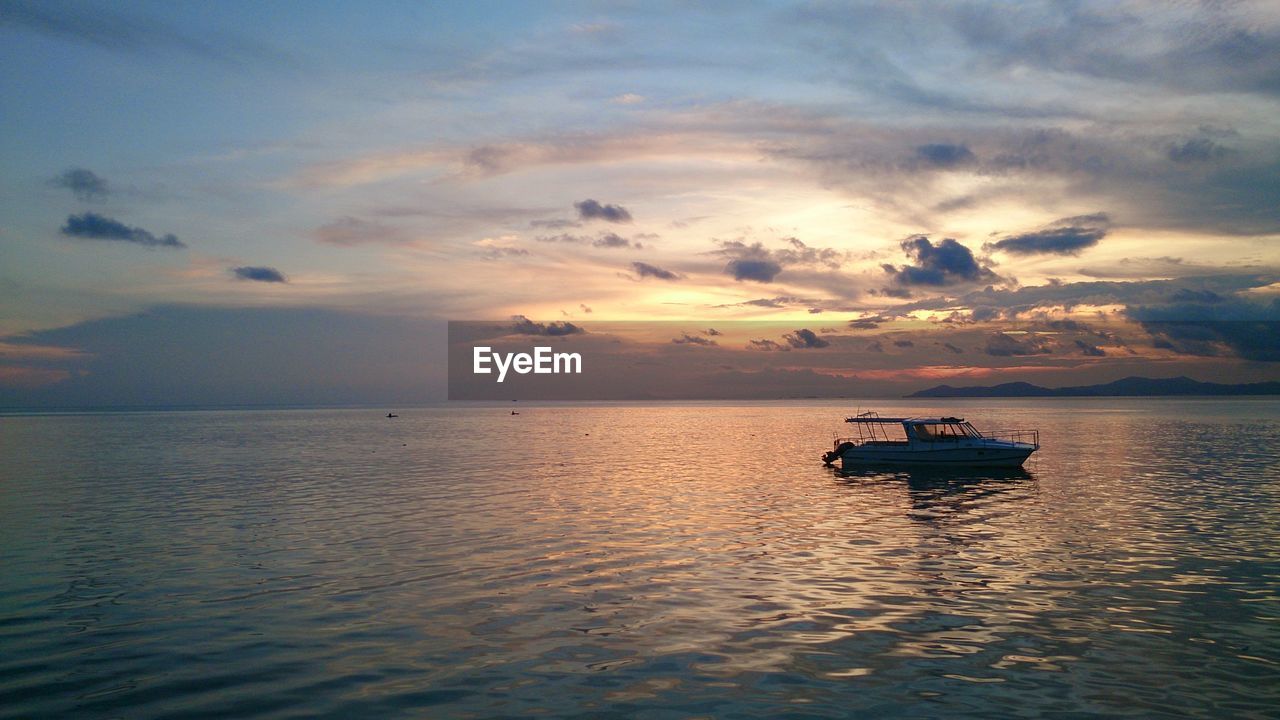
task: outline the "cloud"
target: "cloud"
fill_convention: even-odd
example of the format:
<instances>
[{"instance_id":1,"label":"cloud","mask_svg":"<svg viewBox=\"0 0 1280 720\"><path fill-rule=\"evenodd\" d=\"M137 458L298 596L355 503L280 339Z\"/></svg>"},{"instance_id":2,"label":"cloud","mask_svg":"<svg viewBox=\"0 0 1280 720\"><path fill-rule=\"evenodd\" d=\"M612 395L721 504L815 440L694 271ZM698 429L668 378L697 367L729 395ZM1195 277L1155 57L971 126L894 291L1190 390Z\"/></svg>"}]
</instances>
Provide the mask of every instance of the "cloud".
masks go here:
<instances>
[{"instance_id":1,"label":"cloud","mask_svg":"<svg viewBox=\"0 0 1280 720\"><path fill-rule=\"evenodd\" d=\"M785 239L789 246L772 252L772 257L782 265L822 265L832 269L839 269L848 259L850 254L835 249L810 247L796 237L790 237Z\"/></svg>"},{"instance_id":2,"label":"cloud","mask_svg":"<svg viewBox=\"0 0 1280 720\"><path fill-rule=\"evenodd\" d=\"M582 312L589 314L593 313L593 309L585 304L580 304L579 307Z\"/></svg>"},{"instance_id":3,"label":"cloud","mask_svg":"<svg viewBox=\"0 0 1280 720\"><path fill-rule=\"evenodd\" d=\"M545 235L535 236L535 241L547 243L564 243L583 244L590 241L589 236L574 235L566 233L562 233L557 235Z\"/></svg>"},{"instance_id":4,"label":"cloud","mask_svg":"<svg viewBox=\"0 0 1280 720\"><path fill-rule=\"evenodd\" d=\"M606 233L593 241L592 246L602 248L641 248L644 246L640 243L635 243L614 233Z\"/></svg>"},{"instance_id":5,"label":"cloud","mask_svg":"<svg viewBox=\"0 0 1280 720\"><path fill-rule=\"evenodd\" d=\"M1010 335L1000 332L996 332L989 336L986 343L985 351L988 355L1000 357L1019 356L1025 356L1052 353L1047 340L1034 336L1028 336L1023 340L1019 340Z\"/></svg>"},{"instance_id":6,"label":"cloud","mask_svg":"<svg viewBox=\"0 0 1280 720\"><path fill-rule=\"evenodd\" d=\"M510 330L511 334L559 337L586 333L585 329L570 322L558 321L543 323L533 321L522 315L517 315L513 317L514 322Z\"/></svg>"},{"instance_id":7,"label":"cloud","mask_svg":"<svg viewBox=\"0 0 1280 720\"><path fill-rule=\"evenodd\" d=\"M960 307L972 308L972 314L983 316L1011 318L1048 309L1071 311L1080 306L1125 306L1125 315L1136 321L1195 320L1254 320L1267 319L1262 306L1255 303L1231 303L1225 305L1219 302L1175 303L1170 298L1184 290L1197 293L1210 293L1226 297L1246 291L1256 291L1280 281L1280 275L1273 273L1224 273L1171 279L1128 281L1049 282L1045 284L1012 289L989 287L964 293L956 297L930 297L896 307L895 311L905 313L921 310L944 310Z\"/></svg>"},{"instance_id":8,"label":"cloud","mask_svg":"<svg viewBox=\"0 0 1280 720\"><path fill-rule=\"evenodd\" d=\"M174 235L169 233L160 238L141 228L130 227L110 218L90 212L77 215L70 215L61 230L62 235L84 239L125 242L136 244L151 248L161 247L172 248L183 248L187 247Z\"/></svg>"},{"instance_id":9,"label":"cloud","mask_svg":"<svg viewBox=\"0 0 1280 720\"><path fill-rule=\"evenodd\" d=\"M1100 348L1090 343L1078 339L1075 340L1075 344L1081 351L1083 355L1091 357L1102 357L1106 356L1106 352Z\"/></svg>"},{"instance_id":10,"label":"cloud","mask_svg":"<svg viewBox=\"0 0 1280 720\"><path fill-rule=\"evenodd\" d=\"M640 278L653 277L662 280L672 281L681 279L680 275L676 273L648 263L636 261L632 263L632 268Z\"/></svg>"},{"instance_id":11,"label":"cloud","mask_svg":"<svg viewBox=\"0 0 1280 720\"><path fill-rule=\"evenodd\" d=\"M88 169L80 168L74 168L66 171L51 181L56 186L70 189L79 200L86 201L104 200L109 193L109 186L106 180Z\"/></svg>"},{"instance_id":12,"label":"cloud","mask_svg":"<svg viewBox=\"0 0 1280 720\"><path fill-rule=\"evenodd\" d=\"M937 143L921 145L916 148L916 158L931 166L941 168L951 168L973 163L976 159L974 153L966 146L962 144L954 144Z\"/></svg>"},{"instance_id":13,"label":"cloud","mask_svg":"<svg viewBox=\"0 0 1280 720\"><path fill-rule=\"evenodd\" d=\"M955 354L963 354L964 350L957 346L949 342L945 343L942 343L942 347Z\"/></svg>"},{"instance_id":14,"label":"cloud","mask_svg":"<svg viewBox=\"0 0 1280 720\"><path fill-rule=\"evenodd\" d=\"M671 339L672 344L686 344L702 346L718 346L717 342L708 338L689 334L684 332L681 337Z\"/></svg>"},{"instance_id":15,"label":"cloud","mask_svg":"<svg viewBox=\"0 0 1280 720\"><path fill-rule=\"evenodd\" d=\"M1142 323L1142 327L1151 335L1155 347L1168 349L1180 354L1211 357L1238 356L1248 360L1263 362L1280 362L1280 321L1157 321Z\"/></svg>"},{"instance_id":16,"label":"cloud","mask_svg":"<svg viewBox=\"0 0 1280 720\"><path fill-rule=\"evenodd\" d=\"M910 340L897 340L893 343L895 347L905 348L914 347L914 342Z\"/></svg>"},{"instance_id":17,"label":"cloud","mask_svg":"<svg viewBox=\"0 0 1280 720\"><path fill-rule=\"evenodd\" d=\"M867 345L866 349L870 352L877 353L884 353L885 350L881 341L877 340Z\"/></svg>"},{"instance_id":18,"label":"cloud","mask_svg":"<svg viewBox=\"0 0 1280 720\"><path fill-rule=\"evenodd\" d=\"M0 5L0 21L47 35L97 46L113 52L135 53L146 56L161 52L168 54L181 53L239 68L248 63L271 68L293 65L293 59L275 49L237 35L220 32L209 26L202 26L198 33L189 33L142 16L112 12L108 6L100 6L35 2L5 2Z\"/></svg>"},{"instance_id":19,"label":"cloud","mask_svg":"<svg viewBox=\"0 0 1280 720\"><path fill-rule=\"evenodd\" d=\"M497 260L509 257L522 257L531 255L528 250L521 248L501 246L486 247L482 253L482 257L486 260Z\"/></svg>"},{"instance_id":20,"label":"cloud","mask_svg":"<svg viewBox=\"0 0 1280 720\"><path fill-rule=\"evenodd\" d=\"M855 329L877 329L882 322L887 322L889 318L879 315L874 316L864 317L848 321L848 327Z\"/></svg>"},{"instance_id":21,"label":"cloud","mask_svg":"<svg viewBox=\"0 0 1280 720\"><path fill-rule=\"evenodd\" d=\"M989 282L999 280L998 276L987 267L978 263L968 248L952 238L945 238L935 246L926 236L918 235L903 241L900 247L915 264L896 267L886 264L881 267L894 278L895 283L905 286L943 286L966 282Z\"/></svg>"},{"instance_id":22,"label":"cloud","mask_svg":"<svg viewBox=\"0 0 1280 720\"><path fill-rule=\"evenodd\" d=\"M760 307L777 309L795 306L811 306L819 302L818 300L793 296L777 296L770 298L758 298L741 302L716 305L714 307L719 308L742 307Z\"/></svg>"},{"instance_id":23,"label":"cloud","mask_svg":"<svg viewBox=\"0 0 1280 720\"><path fill-rule=\"evenodd\" d=\"M1167 303L1131 304L1125 310L1126 316L1137 321L1152 337L1156 345L1183 354L1205 356L1224 356L1237 355L1246 359L1267 362L1280 362L1280 297L1273 297L1268 301L1234 295L1229 297L1203 287L1198 289L1180 288L1167 296Z\"/></svg>"},{"instance_id":24,"label":"cloud","mask_svg":"<svg viewBox=\"0 0 1280 720\"><path fill-rule=\"evenodd\" d=\"M997 308L986 306L981 307L974 307L969 314L969 319L974 322L985 322L1001 318L1002 312Z\"/></svg>"},{"instance_id":25,"label":"cloud","mask_svg":"<svg viewBox=\"0 0 1280 720\"><path fill-rule=\"evenodd\" d=\"M724 268L724 273L739 281L747 280L769 284L787 266L822 266L832 270L840 268L849 258L849 253L829 248L810 247L796 237L789 237L785 240L786 246L776 250L770 250L759 241L749 244L741 240L715 240L719 247L713 254L730 258Z\"/></svg>"},{"instance_id":26,"label":"cloud","mask_svg":"<svg viewBox=\"0 0 1280 720\"><path fill-rule=\"evenodd\" d=\"M287 280L283 274L274 268L259 266L243 266L230 269L237 279L249 281L275 283L286 283Z\"/></svg>"},{"instance_id":27,"label":"cloud","mask_svg":"<svg viewBox=\"0 0 1280 720\"><path fill-rule=\"evenodd\" d=\"M725 267L725 273L731 275L737 281L749 280L764 283L770 283L782 270L782 266L771 260L733 259L728 262Z\"/></svg>"},{"instance_id":28,"label":"cloud","mask_svg":"<svg viewBox=\"0 0 1280 720\"><path fill-rule=\"evenodd\" d=\"M0 387L0 407L82 407L265 404L294 405L391 404L443 400L446 396L446 322L436 319L357 313L321 308L208 307L188 304L152 307L133 315L87 321L66 327L29 333L20 342L78 349L83 360L58 366L73 371L66 381L41 390L8 394Z\"/></svg>"},{"instance_id":29,"label":"cloud","mask_svg":"<svg viewBox=\"0 0 1280 720\"><path fill-rule=\"evenodd\" d=\"M811 349L824 348L830 346L829 342L819 337L812 331L808 329L799 329L793 332L783 335L783 339L793 348L800 349Z\"/></svg>"},{"instance_id":30,"label":"cloud","mask_svg":"<svg viewBox=\"0 0 1280 720\"><path fill-rule=\"evenodd\" d=\"M401 242L404 238L396 228L384 224L344 215L316 229L314 235L317 240L327 244L350 247L364 244Z\"/></svg>"},{"instance_id":31,"label":"cloud","mask_svg":"<svg viewBox=\"0 0 1280 720\"><path fill-rule=\"evenodd\" d=\"M749 340L747 347L748 350L770 351L790 351L790 347L769 339Z\"/></svg>"},{"instance_id":32,"label":"cloud","mask_svg":"<svg viewBox=\"0 0 1280 720\"><path fill-rule=\"evenodd\" d=\"M593 199L588 199L574 203L581 220L601 220L613 223L632 223L632 216L626 209L618 205L602 204Z\"/></svg>"},{"instance_id":33,"label":"cloud","mask_svg":"<svg viewBox=\"0 0 1280 720\"><path fill-rule=\"evenodd\" d=\"M1174 143L1169 145L1167 149L1168 158L1175 163L1201 163L1225 157L1233 152L1230 149L1216 143L1211 138L1194 138L1181 143Z\"/></svg>"},{"instance_id":34,"label":"cloud","mask_svg":"<svg viewBox=\"0 0 1280 720\"><path fill-rule=\"evenodd\" d=\"M541 228L551 230L581 227L581 223L576 221L563 219L552 219L548 220L534 220L529 222L530 228Z\"/></svg>"},{"instance_id":35,"label":"cloud","mask_svg":"<svg viewBox=\"0 0 1280 720\"><path fill-rule=\"evenodd\" d=\"M1041 254L1077 255L1085 249L1096 245L1107 233L1108 216L1104 213L1095 214L1061 219L1040 231L1010 236L993 243L986 243L983 249L989 252L998 250L1020 255Z\"/></svg>"}]
</instances>

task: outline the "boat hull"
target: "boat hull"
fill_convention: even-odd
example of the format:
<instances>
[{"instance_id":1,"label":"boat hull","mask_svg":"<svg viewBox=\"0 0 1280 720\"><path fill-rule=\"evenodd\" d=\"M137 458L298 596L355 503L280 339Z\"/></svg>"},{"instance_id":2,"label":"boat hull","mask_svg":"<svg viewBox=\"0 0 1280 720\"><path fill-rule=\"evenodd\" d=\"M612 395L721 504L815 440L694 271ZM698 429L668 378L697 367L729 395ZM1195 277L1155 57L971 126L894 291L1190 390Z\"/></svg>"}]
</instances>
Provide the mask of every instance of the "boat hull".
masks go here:
<instances>
[{"instance_id":1,"label":"boat hull","mask_svg":"<svg viewBox=\"0 0 1280 720\"><path fill-rule=\"evenodd\" d=\"M1036 449L1034 445L1011 444L1004 447L959 447L932 449L877 447L858 446L846 449L840 455L842 467L847 468L874 465L956 467L993 467L1012 468L1021 467L1027 459Z\"/></svg>"}]
</instances>

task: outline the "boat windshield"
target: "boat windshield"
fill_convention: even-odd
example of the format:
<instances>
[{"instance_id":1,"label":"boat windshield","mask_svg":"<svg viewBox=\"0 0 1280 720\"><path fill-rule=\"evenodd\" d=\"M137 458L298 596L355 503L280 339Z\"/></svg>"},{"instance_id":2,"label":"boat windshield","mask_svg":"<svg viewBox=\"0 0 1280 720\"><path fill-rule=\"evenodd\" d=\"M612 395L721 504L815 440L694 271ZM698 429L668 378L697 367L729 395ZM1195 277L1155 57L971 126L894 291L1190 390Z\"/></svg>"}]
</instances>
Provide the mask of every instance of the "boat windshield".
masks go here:
<instances>
[{"instance_id":1,"label":"boat windshield","mask_svg":"<svg viewBox=\"0 0 1280 720\"><path fill-rule=\"evenodd\" d=\"M943 440L954 440L966 437L974 438L981 437L980 433L967 422L925 422L912 424L916 437L926 441Z\"/></svg>"}]
</instances>

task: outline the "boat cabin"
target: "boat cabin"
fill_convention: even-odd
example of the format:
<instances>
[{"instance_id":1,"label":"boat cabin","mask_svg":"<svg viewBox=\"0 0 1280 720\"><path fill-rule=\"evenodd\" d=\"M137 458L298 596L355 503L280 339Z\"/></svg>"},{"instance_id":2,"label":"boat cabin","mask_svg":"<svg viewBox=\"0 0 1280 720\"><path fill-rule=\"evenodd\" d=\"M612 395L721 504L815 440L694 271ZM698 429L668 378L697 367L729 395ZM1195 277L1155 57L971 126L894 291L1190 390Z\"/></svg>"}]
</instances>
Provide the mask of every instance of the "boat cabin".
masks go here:
<instances>
[{"instance_id":1,"label":"boat cabin","mask_svg":"<svg viewBox=\"0 0 1280 720\"><path fill-rule=\"evenodd\" d=\"M872 463L904 463L1015 467L1020 465L1033 452L1039 448L1039 435L1037 430L1011 430L982 433L960 417L880 417L876 412L866 412L845 420L856 428L856 435L849 437L835 437L832 450L823 456L824 462L830 464L839 458L844 466Z\"/></svg>"}]
</instances>

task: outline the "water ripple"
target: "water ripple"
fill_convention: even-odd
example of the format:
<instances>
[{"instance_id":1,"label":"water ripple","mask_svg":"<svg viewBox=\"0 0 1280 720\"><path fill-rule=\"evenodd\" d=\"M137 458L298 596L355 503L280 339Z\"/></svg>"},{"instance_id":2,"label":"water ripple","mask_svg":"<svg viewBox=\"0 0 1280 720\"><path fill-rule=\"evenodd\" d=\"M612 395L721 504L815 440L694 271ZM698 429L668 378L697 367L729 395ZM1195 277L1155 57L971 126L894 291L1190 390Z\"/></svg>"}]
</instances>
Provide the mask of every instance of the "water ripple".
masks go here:
<instances>
[{"instance_id":1,"label":"water ripple","mask_svg":"<svg viewBox=\"0 0 1280 720\"><path fill-rule=\"evenodd\" d=\"M1265 717L1280 706L1280 510L1280 420L1274 407L1245 401L1063 402L1047 414L1033 403L976 404L964 413L981 425L1038 425L1046 445L1024 472L992 474L834 473L816 461L843 409L834 405L529 407L518 417L490 407L407 410L393 423L370 411L210 412L0 418L0 535L6 555L0 591L0 717L342 717L363 716L750 717L1139 715L1146 717Z\"/></svg>"}]
</instances>

